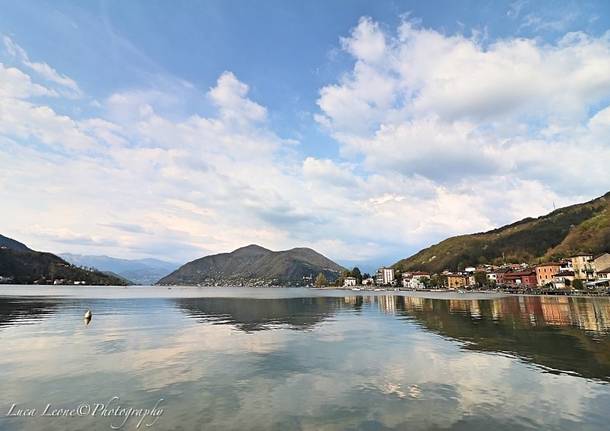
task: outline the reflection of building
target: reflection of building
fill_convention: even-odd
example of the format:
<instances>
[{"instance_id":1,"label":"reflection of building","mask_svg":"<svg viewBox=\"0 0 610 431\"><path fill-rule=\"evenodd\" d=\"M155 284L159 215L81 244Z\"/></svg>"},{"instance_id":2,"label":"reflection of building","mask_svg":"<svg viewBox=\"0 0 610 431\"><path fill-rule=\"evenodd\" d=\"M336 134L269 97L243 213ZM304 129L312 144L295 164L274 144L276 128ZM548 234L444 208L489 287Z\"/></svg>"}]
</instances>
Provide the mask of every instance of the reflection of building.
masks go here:
<instances>
[{"instance_id":1,"label":"reflection of building","mask_svg":"<svg viewBox=\"0 0 610 431\"><path fill-rule=\"evenodd\" d=\"M469 282L469 277L465 275L457 274L450 274L452 275L447 275L447 283L449 288L452 289L459 289L468 286Z\"/></svg>"},{"instance_id":2,"label":"reflection of building","mask_svg":"<svg viewBox=\"0 0 610 431\"><path fill-rule=\"evenodd\" d=\"M543 316L545 322L550 325L565 326L574 324L571 317L570 303L569 298L565 297L552 298L543 296L540 299Z\"/></svg>"},{"instance_id":3,"label":"reflection of building","mask_svg":"<svg viewBox=\"0 0 610 431\"><path fill-rule=\"evenodd\" d=\"M396 314L396 297L392 295L384 295L382 296L375 297L375 299L378 303L379 309L384 312L390 314Z\"/></svg>"},{"instance_id":4,"label":"reflection of building","mask_svg":"<svg viewBox=\"0 0 610 431\"><path fill-rule=\"evenodd\" d=\"M582 254L571 257L572 265L574 273L576 279L587 280L592 280L596 278L595 269L593 262L593 256L589 254Z\"/></svg>"},{"instance_id":5,"label":"reflection of building","mask_svg":"<svg viewBox=\"0 0 610 431\"><path fill-rule=\"evenodd\" d=\"M355 277L345 277L343 286L346 287L356 286L357 281Z\"/></svg>"},{"instance_id":6,"label":"reflection of building","mask_svg":"<svg viewBox=\"0 0 610 431\"><path fill-rule=\"evenodd\" d=\"M535 267L537 282L537 286L544 286L550 283L552 283L555 275L560 272L560 263L550 262L552 263L540 264Z\"/></svg>"}]
</instances>

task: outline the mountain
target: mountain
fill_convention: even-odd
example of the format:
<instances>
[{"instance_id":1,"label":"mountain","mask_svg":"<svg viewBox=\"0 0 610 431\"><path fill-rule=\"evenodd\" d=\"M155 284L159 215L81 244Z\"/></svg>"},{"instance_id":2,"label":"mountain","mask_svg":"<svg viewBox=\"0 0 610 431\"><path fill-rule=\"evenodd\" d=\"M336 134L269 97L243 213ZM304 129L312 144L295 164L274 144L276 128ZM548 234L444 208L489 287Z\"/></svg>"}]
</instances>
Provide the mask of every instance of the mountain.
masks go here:
<instances>
[{"instance_id":1,"label":"mountain","mask_svg":"<svg viewBox=\"0 0 610 431\"><path fill-rule=\"evenodd\" d=\"M66 284L74 284L74 282L83 282L90 285L126 285L124 281L111 275L105 274L101 272L82 269L70 264L56 255L49 253L34 251L18 241L0 235L0 282L6 282L18 284L51 284L57 281Z\"/></svg>"},{"instance_id":2,"label":"mountain","mask_svg":"<svg viewBox=\"0 0 610 431\"><path fill-rule=\"evenodd\" d=\"M536 263L548 260L553 260L583 252L594 254L610 251L610 192L603 196L585 203L565 207L538 218L527 218L512 224L486 232L452 237L423 250L408 258L395 263L393 267L402 270L423 270L437 273L445 269L454 270L481 263L523 262Z\"/></svg>"},{"instance_id":3,"label":"mountain","mask_svg":"<svg viewBox=\"0 0 610 431\"><path fill-rule=\"evenodd\" d=\"M100 255L84 255L65 253L61 253L60 257L73 264L79 266L84 266L94 268L104 272L111 272L136 284L151 285L155 283L160 279L176 269L180 265L173 263L151 258L139 259L123 259Z\"/></svg>"},{"instance_id":4,"label":"mountain","mask_svg":"<svg viewBox=\"0 0 610 431\"><path fill-rule=\"evenodd\" d=\"M302 285L311 283L303 277L314 277L319 273L323 273L330 282L337 279L343 268L329 259L309 248L296 248L284 251L272 251L257 245L250 245L231 252L208 256L189 262L159 281L158 284L169 285L191 285L200 284L211 285L215 284L260 285Z\"/></svg>"},{"instance_id":5,"label":"mountain","mask_svg":"<svg viewBox=\"0 0 610 431\"><path fill-rule=\"evenodd\" d=\"M2 235L0 235L0 249L7 249L15 251L21 251L25 252L27 251L31 251L26 245L13 239L7 237Z\"/></svg>"}]
</instances>

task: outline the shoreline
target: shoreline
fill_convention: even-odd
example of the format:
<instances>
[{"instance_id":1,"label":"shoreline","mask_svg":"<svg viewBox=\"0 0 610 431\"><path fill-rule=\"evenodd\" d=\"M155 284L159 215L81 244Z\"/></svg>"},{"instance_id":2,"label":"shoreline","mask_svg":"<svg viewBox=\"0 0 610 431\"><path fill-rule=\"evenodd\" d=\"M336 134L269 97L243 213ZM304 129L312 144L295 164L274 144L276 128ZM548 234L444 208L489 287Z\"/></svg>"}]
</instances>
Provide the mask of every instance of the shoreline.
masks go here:
<instances>
[{"instance_id":1,"label":"shoreline","mask_svg":"<svg viewBox=\"0 0 610 431\"><path fill-rule=\"evenodd\" d=\"M592 298L609 299L610 295L580 295L576 294L564 295L517 293L494 291L466 291L462 292L446 290L416 290L372 289L356 290L332 287L319 288L303 287L248 287L226 286L211 287L181 286L81 286L0 285L0 297L38 297L61 298L120 299L159 299L196 298L215 297L265 299L292 298L348 297L359 296L398 296L433 299L458 300L492 300L515 296L543 297Z\"/></svg>"}]
</instances>

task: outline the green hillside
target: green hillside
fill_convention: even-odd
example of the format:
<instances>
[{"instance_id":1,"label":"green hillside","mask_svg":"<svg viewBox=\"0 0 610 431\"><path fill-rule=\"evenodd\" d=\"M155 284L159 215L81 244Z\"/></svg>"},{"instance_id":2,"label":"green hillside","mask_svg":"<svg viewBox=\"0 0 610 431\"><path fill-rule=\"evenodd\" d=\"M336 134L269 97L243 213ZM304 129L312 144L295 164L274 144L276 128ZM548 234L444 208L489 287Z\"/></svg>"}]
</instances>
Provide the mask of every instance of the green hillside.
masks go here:
<instances>
[{"instance_id":1,"label":"green hillside","mask_svg":"<svg viewBox=\"0 0 610 431\"><path fill-rule=\"evenodd\" d=\"M158 284L167 285L226 284L294 285L307 284L303 277L310 277L322 273L330 281L336 280L344 269L336 263L311 249L305 248L296 248L284 251L272 251L257 245L250 245L231 252L208 256L187 263L159 281Z\"/></svg>"},{"instance_id":2,"label":"green hillside","mask_svg":"<svg viewBox=\"0 0 610 431\"><path fill-rule=\"evenodd\" d=\"M6 237L1 237L0 252L0 280L5 283L20 284L51 284L57 280L67 284L72 284L76 282L83 282L88 285L123 285L128 284L125 280L97 271L83 269L70 264L64 260L53 254L31 250L23 244Z\"/></svg>"},{"instance_id":3,"label":"green hillside","mask_svg":"<svg viewBox=\"0 0 610 431\"><path fill-rule=\"evenodd\" d=\"M445 269L458 270L465 266L484 263L499 264L505 262L527 262L532 263L566 257L575 253L584 252L595 254L610 250L610 192L605 195L588 202L561 208L538 218L528 218L506 226L486 232L452 237L425 249L410 257L397 262L392 266L401 270L423 270L437 273Z\"/></svg>"}]
</instances>

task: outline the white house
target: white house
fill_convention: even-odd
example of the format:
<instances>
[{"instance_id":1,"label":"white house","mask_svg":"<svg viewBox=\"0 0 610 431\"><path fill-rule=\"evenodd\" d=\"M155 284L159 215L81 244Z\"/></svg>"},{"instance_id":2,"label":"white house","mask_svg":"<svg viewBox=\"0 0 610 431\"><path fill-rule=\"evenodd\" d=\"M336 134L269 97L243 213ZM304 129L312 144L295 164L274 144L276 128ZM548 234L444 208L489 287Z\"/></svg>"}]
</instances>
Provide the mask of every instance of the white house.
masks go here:
<instances>
[{"instance_id":1,"label":"white house","mask_svg":"<svg viewBox=\"0 0 610 431\"><path fill-rule=\"evenodd\" d=\"M349 287L356 286L357 282L356 278L354 277L345 277L343 286L345 287Z\"/></svg>"},{"instance_id":2,"label":"white house","mask_svg":"<svg viewBox=\"0 0 610 431\"><path fill-rule=\"evenodd\" d=\"M375 284L375 282L374 278L370 277L370 278L363 279L362 282L363 285L369 285L371 286Z\"/></svg>"}]
</instances>

